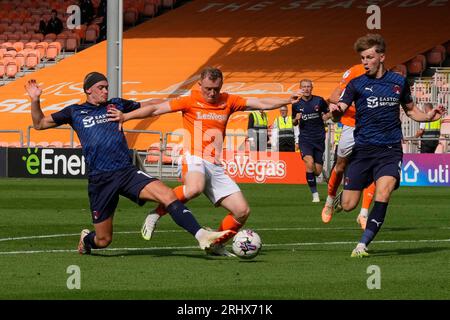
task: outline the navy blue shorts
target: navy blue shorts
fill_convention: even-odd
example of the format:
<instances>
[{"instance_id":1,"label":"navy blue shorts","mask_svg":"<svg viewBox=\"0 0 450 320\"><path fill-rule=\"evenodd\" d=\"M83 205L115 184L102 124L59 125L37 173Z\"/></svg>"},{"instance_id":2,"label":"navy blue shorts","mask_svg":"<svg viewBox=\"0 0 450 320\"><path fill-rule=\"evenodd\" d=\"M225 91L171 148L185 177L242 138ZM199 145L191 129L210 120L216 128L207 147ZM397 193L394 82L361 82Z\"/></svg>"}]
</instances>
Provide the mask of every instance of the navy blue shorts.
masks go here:
<instances>
[{"instance_id":1,"label":"navy blue shorts","mask_svg":"<svg viewBox=\"0 0 450 320\"><path fill-rule=\"evenodd\" d=\"M97 174L88 178L88 192L93 223L99 223L107 219L114 214L116 208L119 200L119 195L124 196L142 206L146 201L139 199L139 195L142 189L148 184L158 179L152 177L146 173L141 171L135 167L131 166L121 170Z\"/></svg>"},{"instance_id":2,"label":"navy blue shorts","mask_svg":"<svg viewBox=\"0 0 450 320\"><path fill-rule=\"evenodd\" d=\"M344 186L344 190L362 190L367 187L373 182L384 176L391 176L397 179L395 189L399 188L401 167L403 155L401 144L397 145L389 146L367 146L363 147L359 146L355 146L345 173Z\"/></svg>"},{"instance_id":3,"label":"navy blue shorts","mask_svg":"<svg viewBox=\"0 0 450 320\"><path fill-rule=\"evenodd\" d=\"M302 159L306 156L310 156L314 159L314 163L320 164L323 165L323 156L325 149L325 143L324 141L318 142L312 142L299 139L299 146L302 158Z\"/></svg>"}]
</instances>

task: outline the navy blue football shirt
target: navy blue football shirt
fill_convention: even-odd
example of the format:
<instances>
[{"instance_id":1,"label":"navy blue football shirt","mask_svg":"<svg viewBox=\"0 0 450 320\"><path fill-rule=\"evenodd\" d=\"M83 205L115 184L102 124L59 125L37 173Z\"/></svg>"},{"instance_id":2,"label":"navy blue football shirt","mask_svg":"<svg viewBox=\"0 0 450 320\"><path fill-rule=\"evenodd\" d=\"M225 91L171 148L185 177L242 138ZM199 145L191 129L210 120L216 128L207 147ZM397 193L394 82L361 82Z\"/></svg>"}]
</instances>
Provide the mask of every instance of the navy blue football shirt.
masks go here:
<instances>
[{"instance_id":1,"label":"navy blue football shirt","mask_svg":"<svg viewBox=\"0 0 450 320\"><path fill-rule=\"evenodd\" d=\"M319 141L324 141L325 137L325 131L324 122L322 118L322 113L329 113L328 105L322 97L313 95L309 100L300 99L300 101L292 105L292 119L295 119L297 113L302 113L301 118L299 124L299 138L303 140L315 142Z\"/></svg>"},{"instance_id":2,"label":"navy blue football shirt","mask_svg":"<svg viewBox=\"0 0 450 320\"><path fill-rule=\"evenodd\" d=\"M87 166L89 170L89 175L94 175L99 173L119 170L132 165L132 159L130 158L129 149L123 131L118 129L118 122L112 122L108 120L107 113L107 109L113 106L124 113L130 112L139 108L141 104L134 101L118 98L114 98L98 106L93 105L87 102L79 105L77 104L71 105L51 115L56 124L60 125L69 123L76 132L80 140Z\"/></svg>"},{"instance_id":3,"label":"navy blue football shirt","mask_svg":"<svg viewBox=\"0 0 450 320\"><path fill-rule=\"evenodd\" d=\"M400 117L400 105L404 105L412 102L410 88L406 78L394 72L388 71L380 78L369 77L365 74L351 80L345 89L341 97L340 101L350 106L355 101L356 113L356 122L354 134L356 145L364 146L371 145L392 145L400 143L402 138L402 133Z\"/></svg>"}]
</instances>

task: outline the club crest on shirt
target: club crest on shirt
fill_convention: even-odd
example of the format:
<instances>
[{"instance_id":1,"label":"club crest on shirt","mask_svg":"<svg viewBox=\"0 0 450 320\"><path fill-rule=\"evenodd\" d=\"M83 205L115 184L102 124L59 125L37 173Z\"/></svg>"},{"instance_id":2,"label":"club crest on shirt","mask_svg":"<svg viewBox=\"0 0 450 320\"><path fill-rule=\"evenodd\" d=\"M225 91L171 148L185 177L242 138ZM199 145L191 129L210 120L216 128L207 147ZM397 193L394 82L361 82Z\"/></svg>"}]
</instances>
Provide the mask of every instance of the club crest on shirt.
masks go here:
<instances>
[{"instance_id":1,"label":"club crest on shirt","mask_svg":"<svg viewBox=\"0 0 450 320\"><path fill-rule=\"evenodd\" d=\"M109 104L106 106L106 110L109 111L111 109L115 108L117 107L113 104Z\"/></svg>"},{"instance_id":2,"label":"club crest on shirt","mask_svg":"<svg viewBox=\"0 0 450 320\"><path fill-rule=\"evenodd\" d=\"M317 113L320 109L320 108L317 104L314 108L314 109Z\"/></svg>"},{"instance_id":3,"label":"club crest on shirt","mask_svg":"<svg viewBox=\"0 0 450 320\"><path fill-rule=\"evenodd\" d=\"M396 94L400 95L401 91L401 87L398 85L394 85L393 88L393 92Z\"/></svg>"},{"instance_id":4,"label":"club crest on shirt","mask_svg":"<svg viewBox=\"0 0 450 320\"><path fill-rule=\"evenodd\" d=\"M345 177L344 181L344 185L347 186L350 182L350 181L349 177Z\"/></svg>"}]
</instances>

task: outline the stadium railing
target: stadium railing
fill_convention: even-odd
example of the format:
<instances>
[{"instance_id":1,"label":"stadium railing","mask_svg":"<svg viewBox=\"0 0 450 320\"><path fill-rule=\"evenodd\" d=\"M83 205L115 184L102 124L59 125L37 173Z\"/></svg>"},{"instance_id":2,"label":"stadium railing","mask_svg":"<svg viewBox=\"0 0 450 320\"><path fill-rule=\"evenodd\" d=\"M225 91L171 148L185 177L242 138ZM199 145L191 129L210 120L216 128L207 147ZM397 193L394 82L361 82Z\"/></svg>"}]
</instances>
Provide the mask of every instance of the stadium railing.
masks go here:
<instances>
[{"instance_id":1,"label":"stadium railing","mask_svg":"<svg viewBox=\"0 0 450 320\"><path fill-rule=\"evenodd\" d=\"M22 147L24 145L23 132L22 130L0 130L0 133L10 133L19 134L19 144L15 143L9 143L8 146L17 146Z\"/></svg>"},{"instance_id":2,"label":"stadium railing","mask_svg":"<svg viewBox=\"0 0 450 320\"><path fill-rule=\"evenodd\" d=\"M448 150L448 146L450 142L450 137L442 137L438 138L426 138L428 137L423 138L407 137L403 138L403 152L406 153L417 153L421 152L419 146L421 141L434 141L439 140L439 144L437 148L436 149L435 153L446 153L450 150Z\"/></svg>"},{"instance_id":3,"label":"stadium railing","mask_svg":"<svg viewBox=\"0 0 450 320\"><path fill-rule=\"evenodd\" d=\"M51 130L55 129L64 130L70 130L70 147L72 148L77 147L77 146L74 141L74 131L72 127L68 126L57 126L59 127L51 128L49 129ZM31 125L27 127L27 147L31 147L33 143L33 142L31 139L31 132L34 127ZM65 143L61 144L64 145L64 144Z\"/></svg>"},{"instance_id":4,"label":"stadium railing","mask_svg":"<svg viewBox=\"0 0 450 320\"><path fill-rule=\"evenodd\" d=\"M152 151L149 147L145 151L141 150L138 150L137 153L140 157L144 159L143 163L145 168L145 171L152 175L161 179L163 176L162 164L163 162L162 156L163 157L161 150L163 145L164 137L162 131L142 130L138 130L130 129L128 130L124 130L125 133L140 134L153 135L157 135L159 143L160 149L158 161L156 163L150 162L145 161L148 155L152 155Z\"/></svg>"}]
</instances>

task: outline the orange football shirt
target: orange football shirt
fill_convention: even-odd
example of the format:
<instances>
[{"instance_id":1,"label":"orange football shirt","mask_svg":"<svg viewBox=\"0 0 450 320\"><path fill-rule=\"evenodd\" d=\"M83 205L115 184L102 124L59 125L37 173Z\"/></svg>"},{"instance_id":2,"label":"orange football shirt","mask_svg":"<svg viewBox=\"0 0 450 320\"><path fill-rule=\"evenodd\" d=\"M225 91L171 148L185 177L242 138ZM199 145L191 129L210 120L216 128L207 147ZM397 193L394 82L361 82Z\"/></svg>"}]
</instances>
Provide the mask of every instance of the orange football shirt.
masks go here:
<instances>
[{"instance_id":1,"label":"orange football shirt","mask_svg":"<svg viewBox=\"0 0 450 320\"><path fill-rule=\"evenodd\" d=\"M339 85L342 92L345 88L351 80L362 75L366 73L365 67L361 64L353 66L349 69L343 74L342 79ZM354 105L350 105L347 109L342 117L340 122L344 125L355 127L355 119L356 109Z\"/></svg>"},{"instance_id":2,"label":"orange football shirt","mask_svg":"<svg viewBox=\"0 0 450 320\"><path fill-rule=\"evenodd\" d=\"M217 104L211 104L205 101L200 91L196 90L192 90L190 96L177 98L170 101L171 111L182 111L183 123L184 129L188 132L185 132L185 150L190 150L191 154L211 162L218 164L220 163L227 122L231 114L238 111L245 111L247 104L247 100L239 96L226 93L221 93ZM190 138L186 139L186 134L190 134ZM190 141L190 146L186 145Z\"/></svg>"}]
</instances>

